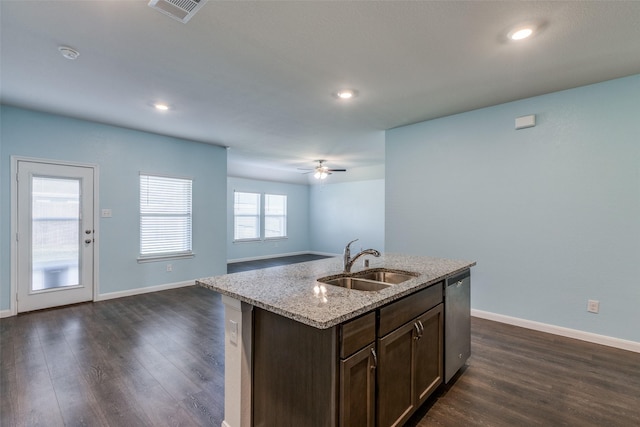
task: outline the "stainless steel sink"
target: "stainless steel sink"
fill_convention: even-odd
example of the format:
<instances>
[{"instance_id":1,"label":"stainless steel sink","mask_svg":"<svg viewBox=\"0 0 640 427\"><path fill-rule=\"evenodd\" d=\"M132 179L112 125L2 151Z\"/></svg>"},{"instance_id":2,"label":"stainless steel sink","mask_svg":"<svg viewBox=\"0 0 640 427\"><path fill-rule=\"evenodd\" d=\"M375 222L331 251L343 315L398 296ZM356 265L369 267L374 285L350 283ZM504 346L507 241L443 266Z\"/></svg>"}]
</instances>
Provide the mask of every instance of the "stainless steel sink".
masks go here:
<instances>
[{"instance_id":1,"label":"stainless steel sink","mask_svg":"<svg viewBox=\"0 0 640 427\"><path fill-rule=\"evenodd\" d=\"M345 273L341 275L331 276L318 279L318 282L350 289L366 291L379 291L396 284L399 284L418 276L418 274L409 272L381 269L367 270L355 273Z\"/></svg>"},{"instance_id":2,"label":"stainless steel sink","mask_svg":"<svg viewBox=\"0 0 640 427\"><path fill-rule=\"evenodd\" d=\"M392 285L388 284L369 280L350 277L341 277L325 281L321 280L318 280L324 283L345 288L366 291L378 291L386 288Z\"/></svg>"},{"instance_id":3,"label":"stainless steel sink","mask_svg":"<svg viewBox=\"0 0 640 427\"><path fill-rule=\"evenodd\" d=\"M354 277L372 280L389 284L398 284L411 279L418 276L414 274L410 274L402 272L382 270L378 270L376 271L365 271L354 274Z\"/></svg>"}]
</instances>

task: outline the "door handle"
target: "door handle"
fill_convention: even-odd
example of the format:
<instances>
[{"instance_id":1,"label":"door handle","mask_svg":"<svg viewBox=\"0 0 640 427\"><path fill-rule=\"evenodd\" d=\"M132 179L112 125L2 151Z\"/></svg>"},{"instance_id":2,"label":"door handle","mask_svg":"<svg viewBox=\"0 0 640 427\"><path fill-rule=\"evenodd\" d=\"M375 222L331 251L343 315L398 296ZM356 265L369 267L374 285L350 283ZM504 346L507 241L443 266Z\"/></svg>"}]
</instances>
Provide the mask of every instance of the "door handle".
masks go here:
<instances>
[{"instance_id":1,"label":"door handle","mask_svg":"<svg viewBox=\"0 0 640 427\"><path fill-rule=\"evenodd\" d=\"M85 234L89 235L90 233L91 235L91 230L85 230Z\"/></svg>"},{"instance_id":2,"label":"door handle","mask_svg":"<svg viewBox=\"0 0 640 427\"><path fill-rule=\"evenodd\" d=\"M93 241L90 239L85 239L85 241L83 241L87 244L89 244Z\"/></svg>"}]
</instances>

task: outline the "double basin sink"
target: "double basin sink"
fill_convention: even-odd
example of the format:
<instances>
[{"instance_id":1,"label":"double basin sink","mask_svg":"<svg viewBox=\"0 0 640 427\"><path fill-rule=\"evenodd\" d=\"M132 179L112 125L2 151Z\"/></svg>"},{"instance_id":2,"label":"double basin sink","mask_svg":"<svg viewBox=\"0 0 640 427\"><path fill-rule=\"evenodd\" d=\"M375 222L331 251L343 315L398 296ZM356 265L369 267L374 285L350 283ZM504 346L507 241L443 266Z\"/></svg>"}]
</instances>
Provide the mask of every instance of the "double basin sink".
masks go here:
<instances>
[{"instance_id":1,"label":"double basin sink","mask_svg":"<svg viewBox=\"0 0 640 427\"><path fill-rule=\"evenodd\" d=\"M372 269L354 273L346 273L339 275L329 276L317 279L318 282L350 289L365 291L379 291L387 288L393 285L402 283L418 276L417 273L403 271L384 269Z\"/></svg>"}]
</instances>

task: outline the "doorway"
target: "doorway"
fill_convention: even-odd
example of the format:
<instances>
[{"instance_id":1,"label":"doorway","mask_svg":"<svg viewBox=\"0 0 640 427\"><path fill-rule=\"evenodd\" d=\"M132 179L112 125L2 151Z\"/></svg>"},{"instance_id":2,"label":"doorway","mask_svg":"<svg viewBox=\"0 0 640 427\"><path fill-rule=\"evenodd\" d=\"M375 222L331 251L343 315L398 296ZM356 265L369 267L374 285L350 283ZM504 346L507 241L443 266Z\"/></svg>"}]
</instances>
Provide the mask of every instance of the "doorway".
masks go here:
<instances>
[{"instance_id":1,"label":"doorway","mask_svg":"<svg viewBox=\"0 0 640 427\"><path fill-rule=\"evenodd\" d=\"M16 220L16 257L17 313L94 300L94 258L95 254L94 197L95 166L88 166L57 163L45 161L17 160L15 212Z\"/></svg>"}]
</instances>

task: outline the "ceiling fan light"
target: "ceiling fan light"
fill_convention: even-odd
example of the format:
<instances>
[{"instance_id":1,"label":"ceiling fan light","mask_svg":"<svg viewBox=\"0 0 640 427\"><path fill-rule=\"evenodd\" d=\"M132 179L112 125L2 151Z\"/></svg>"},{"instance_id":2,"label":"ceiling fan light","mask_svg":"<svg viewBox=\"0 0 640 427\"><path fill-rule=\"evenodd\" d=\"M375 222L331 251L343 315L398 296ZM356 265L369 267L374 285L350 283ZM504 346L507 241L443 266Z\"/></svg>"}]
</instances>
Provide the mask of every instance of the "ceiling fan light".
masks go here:
<instances>
[{"instance_id":1,"label":"ceiling fan light","mask_svg":"<svg viewBox=\"0 0 640 427\"><path fill-rule=\"evenodd\" d=\"M314 178L321 180L326 179L328 175L328 173L326 170L326 168L318 167L317 166L314 176Z\"/></svg>"}]
</instances>

